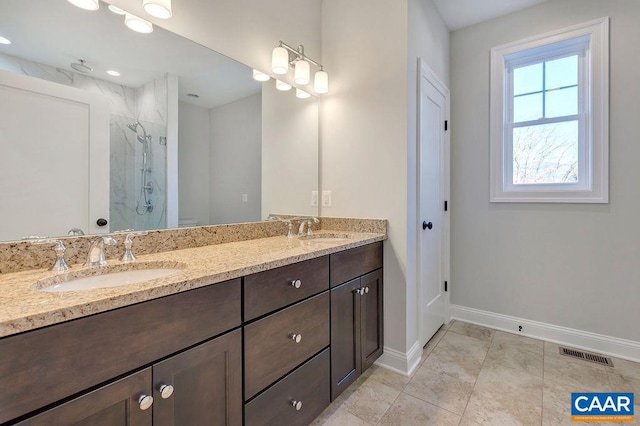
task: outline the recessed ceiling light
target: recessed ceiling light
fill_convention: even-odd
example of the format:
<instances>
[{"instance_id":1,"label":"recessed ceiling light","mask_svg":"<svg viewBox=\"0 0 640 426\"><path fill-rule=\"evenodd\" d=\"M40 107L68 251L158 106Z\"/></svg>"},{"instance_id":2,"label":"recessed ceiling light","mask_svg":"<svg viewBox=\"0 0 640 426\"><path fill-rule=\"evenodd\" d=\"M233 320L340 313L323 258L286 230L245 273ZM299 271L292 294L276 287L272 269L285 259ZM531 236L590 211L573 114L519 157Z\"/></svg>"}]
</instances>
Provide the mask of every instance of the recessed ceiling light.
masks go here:
<instances>
[{"instance_id":1,"label":"recessed ceiling light","mask_svg":"<svg viewBox=\"0 0 640 426\"><path fill-rule=\"evenodd\" d=\"M94 11L99 9L99 1L97 0L69 0L67 1L75 6L76 6L85 10Z\"/></svg>"},{"instance_id":2,"label":"recessed ceiling light","mask_svg":"<svg viewBox=\"0 0 640 426\"><path fill-rule=\"evenodd\" d=\"M8 39L4 37L0 36L0 44L4 44L6 45L11 44L11 41Z\"/></svg>"},{"instance_id":3,"label":"recessed ceiling light","mask_svg":"<svg viewBox=\"0 0 640 426\"><path fill-rule=\"evenodd\" d=\"M110 11L116 14L121 15L125 15L126 13L126 11L118 7L113 5L109 5L108 8Z\"/></svg>"},{"instance_id":4,"label":"recessed ceiling light","mask_svg":"<svg viewBox=\"0 0 640 426\"><path fill-rule=\"evenodd\" d=\"M112 76L116 76L116 77L121 75L118 71L112 70L108 70L107 73L108 74Z\"/></svg>"},{"instance_id":5,"label":"recessed ceiling light","mask_svg":"<svg viewBox=\"0 0 640 426\"><path fill-rule=\"evenodd\" d=\"M153 27L152 23L127 12L125 15L125 25L132 30L141 33L147 34L153 32Z\"/></svg>"}]
</instances>

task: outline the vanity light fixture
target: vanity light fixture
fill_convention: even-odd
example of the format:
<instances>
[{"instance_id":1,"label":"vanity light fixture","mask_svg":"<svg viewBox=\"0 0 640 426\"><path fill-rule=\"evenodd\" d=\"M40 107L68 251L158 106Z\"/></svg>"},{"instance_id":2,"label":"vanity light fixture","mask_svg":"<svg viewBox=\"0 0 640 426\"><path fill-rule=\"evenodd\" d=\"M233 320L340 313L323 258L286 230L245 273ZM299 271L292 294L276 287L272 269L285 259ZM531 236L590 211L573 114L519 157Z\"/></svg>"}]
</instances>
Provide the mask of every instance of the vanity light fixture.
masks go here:
<instances>
[{"instance_id":1,"label":"vanity light fixture","mask_svg":"<svg viewBox=\"0 0 640 426\"><path fill-rule=\"evenodd\" d=\"M8 39L4 37L0 36L0 44L8 45L11 44L11 41Z\"/></svg>"},{"instance_id":2,"label":"vanity light fixture","mask_svg":"<svg viewBox=\"0 0 640 426\"><path fill-rule=\"evenodd\" d=\"M289 84L283 81L277 79L276 82L276 89L282 91L287 91L293 88L292 87L290 84Z\"/></svg>"},{"instance_id":3,"label":"vanity light fixture","mask_svg":"<svg viewBox=\"0 0 640 426\"><path fill-rule=\"evenodd\" d=\"M253 70L253 79L257 81L263 82L268 81L270 80L270 76L258 70L254 69Z\"/></svg>"},{"instance_id":4,"label":"vanity light fixture","mask_svg":"<svg viewBox=\"0 0 640 426\"><path fill-rule=\"evenodd\" d=\"M112 13L119 15L125 15L126 13L126 11L118 7L113 5L109 5L108 8Z\"/></svg>"},{"instance_id":5,"label":"vanity light fixture","mask_svg":"<svg viewBox=\"0 0 640 426\"><path fill-rule=\"evenodd\" d=\"M121 75L118 71L113 70L110 70L106 71L106 73L112 76L117 77Z\"/></svg>"},{"instance_id":6,"label":"vanity light fixture","mask_svg":"<svg viewBox=\"0 0 640 426\"><path fill-rule=\"evenodd\" d=\"M75 6L85 10L94 11L99 9L99 0L67 0L67 1Z\"/></svg>"},{"instance_id":7,"label":"vanity light fixture","mask_svg":"<svg viewBox=\"0 0 640 426\"><path fill-rule=\"evenodd\" d=\"M143 7L146 12L150 15L160 19L168 19L172 17L172 13L171 0L143 0Z\"/></svg>"},{"instance_id":8,"label":"vanity light fixture","mask_svg":"<svg viewBox=\"0 0 640 426\"><path fill-rule=\"evenodd\" d=\"M309 93L298 88L296 90L296 97L300 99L306 99L310 97L311 96Z\"/></svg>"},{"instance_id":9,"label":"vanity light fixture","mask_svg":"<svg viewBox=\"0 0 640 426\"><path fill-rule=\"evenodd\" d=\"M328 92L328 76L327 72L323 70L323 66L305 55L303 45L299 45L296 49L279 40L279 46L273 49L272 58L272 71L277 74L286 74L290 65L294 65L294 80L296 84L302 85L306 85L310 83L310 64L316 65L319 69L314 76L314 90L316 93L323 94ZM309 94L303 91L303 93Z\"/></svg>"},{"instance_id":10,"label":"vanity light fixture","mask_svg":"<svg viewBox=\"0 0 640 426\"><path fill-rule=\"evenodd\" d=\"M140 33L147 34L153 32L153 27L152 23L127 12L125 15L125 25L132 30Z\"/></svg>"}]
</instances>

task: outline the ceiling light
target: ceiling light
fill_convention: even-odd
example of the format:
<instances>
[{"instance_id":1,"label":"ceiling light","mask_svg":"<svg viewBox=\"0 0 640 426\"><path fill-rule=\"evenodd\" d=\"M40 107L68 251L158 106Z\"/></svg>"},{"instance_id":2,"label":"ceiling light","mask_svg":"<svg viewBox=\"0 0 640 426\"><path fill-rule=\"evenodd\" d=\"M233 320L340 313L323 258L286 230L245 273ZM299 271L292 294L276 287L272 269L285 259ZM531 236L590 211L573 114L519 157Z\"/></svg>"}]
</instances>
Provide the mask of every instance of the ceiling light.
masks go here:
<instances>
[{"instance_id":1,"label":"ceiling light","mask_svg":"<svg viewBox=\"0 0 640 426\"><path fill-rule=\"evenodd\" d=\"M289 64L289 54L286 48L280 46L273 49L272 56L272 71L277 74L286 74L288 70Z\"/></svg>"},{"instance_id":2,"label":"ceiling light","mask_svg":"<svg viewBox=\"0 0 640 426\"><path fill-rule=\"evenodd\" d=\"M316 72L314 78L314 91L319 94L323 94L328 93L328 74L322 70Z\"/></svg>"},{"instance_id":3,"label":"ceiling light","mask_svg":"<svg viewBox=\"0 0 640 426\"><path fill-rule=\"evenodd\" d=\"M289 84L280 80L276 80L276 89L282 91L287 91L293 88L292 87L290 84Z\"/></svg>"},{"instance_id":4,"label":"ceiling light","mask_svg":"<svg viewBox=\"0 0 640 426\"><path fill-rule=\"evenodd\" d=\"M108 8L110 11L116 14L121 15L125 15L126 13L126 11L118 7L113 5L109 5Z\"/></svg>"},{"instance_id":5,"label":"ceiling light","mask_svg":"<svg viewBox=\"0 0 640 426\"><path fill-rule=\"evenodd\" d=\"M295 64L294 80L296 84L305 85L309 83L310 79L310 66L308 61L302 60L298 60Z\"/></svg>"},{"instance_id":6,"label":"ceiling light","mask_svg":"<svg viewBox=\"0 0 640 426\"><path fill-rule=\"evenodd\" d=\"M118 71L113 70L109 70L107 71L106 71L109 75L117 77L121 75Z\"/></svg>"},{"instance_id":7,"label":"ceiling light","mask_svg":"<svg viewBox=\"0 0 640 426\"><path fill-rule=\"evenodd\" d=\"M11 41L8 39L4 37L0 36L0 44L4 44L6 45L11 44Z\"/></svg>"},{"instance_id":8,"label":"ceiling light","mask_svg":"<svg viewBox=\"0 0 640 426\"><path fill-rule=\"evenodd\" d=\"M266 74L259 71L260 70L253 69L253 78L254 80L262 82L270 80L270 76L269 76Z\"/></svg>"},{"instance_id":9,"label":"ceiling light","mask_svg":"<svg viewBox=\"0 0 640 426\"><path fill-rule=\"evenodd\" d=\"M297 88L296 91L296 97L301 99L305 99L310 97L310 94L302 90Z\"/></svg>"},{"instance_id":10,"label":"ceiling light","mask_svg":"<svg viewBox=\"0 0 640 426\"><path fill-rule=\"evenodd\" d=\"M125 25L132 30L137 32L146 34L152 32L153 28L152 23L127 12L125 15Z\"/></svg>"},{"instance_id":11,"label":"ceiling light","mask_svg":"<svg viewBox=\"0 0 640 426\"><path fill-rule=\"evenodd\" d=\"M94 11L99 9L99 0L67 0L67 1L75 6L85 10Z\"/></svg>"},{"instance_id":12,"label":"ceiling light","mask_svg":"<svg viewBox=\"0 0 640 426\"><path fill-rule=\"evenodd\" d=\"M171 0L143 0L143 7L146 12L152 16L162 19L167 19L172 17Z\"/></svg>"}]
</instances>

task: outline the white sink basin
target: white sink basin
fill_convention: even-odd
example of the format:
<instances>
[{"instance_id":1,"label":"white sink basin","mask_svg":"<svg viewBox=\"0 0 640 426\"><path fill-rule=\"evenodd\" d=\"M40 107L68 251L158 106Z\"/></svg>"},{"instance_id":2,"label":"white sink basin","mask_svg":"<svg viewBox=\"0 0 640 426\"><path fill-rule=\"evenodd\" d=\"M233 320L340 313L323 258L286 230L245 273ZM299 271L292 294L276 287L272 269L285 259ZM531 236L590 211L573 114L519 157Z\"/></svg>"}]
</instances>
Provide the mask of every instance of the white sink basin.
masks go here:
<instances>
[{"instance_id":1,"label":"white sink basin","mask_svg":"<svg viewBox=\"0 0 640 426\"><path fill-rule=\"evenodd\" d=\"M179 264L174 265L162 266L151 264L137 264L135 265L116 265L113 267L106 266L104 270L92 268L81 271L76 271L39 281L34 284L34 288L40 291L51 292L81 291L101 288L116 287L147 281L176 274L182 271Z\"/></svg>"}]
</instances>

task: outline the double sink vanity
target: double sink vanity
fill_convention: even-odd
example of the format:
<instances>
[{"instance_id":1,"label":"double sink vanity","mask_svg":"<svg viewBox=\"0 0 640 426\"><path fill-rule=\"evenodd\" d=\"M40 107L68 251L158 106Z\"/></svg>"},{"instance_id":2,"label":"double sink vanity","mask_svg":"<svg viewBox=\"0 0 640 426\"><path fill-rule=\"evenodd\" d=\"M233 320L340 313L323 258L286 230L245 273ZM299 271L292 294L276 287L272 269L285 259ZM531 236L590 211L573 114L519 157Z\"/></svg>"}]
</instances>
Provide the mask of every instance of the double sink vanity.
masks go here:
<instances>
[{"instance_id":1,"label":"double sink vanity","mask_svg":"<svg viewBox=\"0 0 640 426\"><path fill-rule=\"evenodd\" d=\"M331 230L329 221L307 238L268 235L221 237L226 231L230 236L244 225L208 228L225 242L175 250L142 254L132 263L109 258L106 266L84 268L76 265L63 274L33 269L0 274L0 359L0 424L43 425L89 424L94 425L285 425L307 425L383 353L382 316L382 242L386 237L386 221L370 221L383 226L373 226L365 220ZM108 287L50 292L50 287L82 279L148 270L165 271L164 276Z\"/></svg>"}]
</instances>

